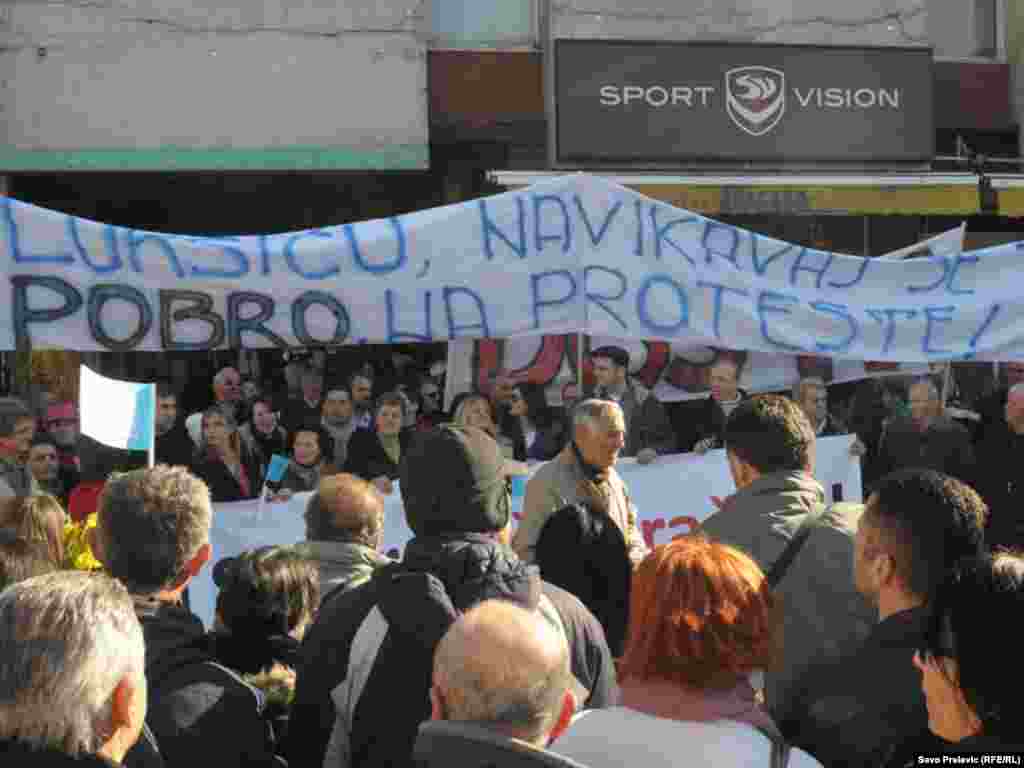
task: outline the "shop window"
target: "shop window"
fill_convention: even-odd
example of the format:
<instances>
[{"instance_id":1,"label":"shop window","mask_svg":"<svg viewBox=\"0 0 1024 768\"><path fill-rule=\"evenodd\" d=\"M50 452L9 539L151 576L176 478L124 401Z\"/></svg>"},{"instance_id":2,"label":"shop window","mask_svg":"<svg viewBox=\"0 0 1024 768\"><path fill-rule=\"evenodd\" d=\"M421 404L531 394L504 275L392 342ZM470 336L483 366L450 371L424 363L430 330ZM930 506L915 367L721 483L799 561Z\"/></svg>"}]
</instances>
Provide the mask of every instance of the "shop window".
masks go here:
<instances>
[{"instance_id":1,"label":"shop window","mask_svg":"<svg viewBox=\"0 0 1024 768\"><path fill-rule=\"evenodd\" d=\"M974 27L975 33L974 38L975 48L973 55L979 57L996 58L998 54L998 11L997 7L999 0L974 0Z\"/></svg>"},{"instance_id":2,"label":"shop window","mask_svg":"<svg viewBox=\"0 0 1024 768\"><path fill-rule=\"evenodd\" d=\"M431 34L435 48L488 48L534 46L537 39L537 0L432 0L430 7Z\"/></svg>"}]
</instances>

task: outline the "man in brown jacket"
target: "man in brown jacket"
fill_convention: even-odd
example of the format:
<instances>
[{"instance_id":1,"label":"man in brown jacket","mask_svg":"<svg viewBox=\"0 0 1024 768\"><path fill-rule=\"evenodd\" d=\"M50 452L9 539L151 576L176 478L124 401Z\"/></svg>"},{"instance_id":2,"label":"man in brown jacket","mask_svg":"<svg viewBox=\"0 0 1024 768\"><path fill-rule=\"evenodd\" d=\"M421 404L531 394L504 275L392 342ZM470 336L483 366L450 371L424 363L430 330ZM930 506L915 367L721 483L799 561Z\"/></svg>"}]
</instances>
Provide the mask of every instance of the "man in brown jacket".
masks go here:
<instances>
[{"instance_id":1,"label":"man in brown jacket","mask_svg":"<svg viewBox=\"0 0 1024 768\"><path fill-rule=\"evenodd\" d=\"M512 546L524 562L534 562L536 543L545 524L554 512L570 504L582 502L604 510L623 532L631 560L636 564L649 552L638 525L636 508L631 501L624 482L614 467L625 440L625 422L621 407L614 402L590 399L579 403L573 410L573 438L557 457L537 470L527 485L522 518L514 536Z\"/></svg>"},{"instance_id":2,"label":"man in brown jacket","mask_svg":"<svg viewBox=\"0 0 1024 768\"><path fill-rule=\"evenodd\" d=\"M862 507L858 504L837 504L826 508L823 489L813 476L814 432L805 414L791 399L774 395L763 395L739 403L728 419L725 431L727 457L737 490L700 527L705 535L743 550L753 557L765 572L769 572L803 524L810 522L812 530L775 589L783 605L782 656L775 668L766 671L766 700L778 724L787 722L803 677L820 664L832 662L860 647L878 617L853 585L854 539Z\"/></svg>"}]
</instances>

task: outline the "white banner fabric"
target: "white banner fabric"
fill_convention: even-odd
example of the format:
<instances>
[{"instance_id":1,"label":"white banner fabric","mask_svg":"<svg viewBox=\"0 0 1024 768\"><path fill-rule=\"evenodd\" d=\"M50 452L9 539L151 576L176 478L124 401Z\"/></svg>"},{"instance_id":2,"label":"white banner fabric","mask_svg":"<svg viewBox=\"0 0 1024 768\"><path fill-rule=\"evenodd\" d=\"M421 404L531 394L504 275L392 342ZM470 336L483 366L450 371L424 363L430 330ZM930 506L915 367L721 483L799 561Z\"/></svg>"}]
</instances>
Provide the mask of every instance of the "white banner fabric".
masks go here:
<instances>
[{"instance_id":1,"label":"white banner fabric","mask_svg":"<svg viewBox=\"0 0 1024 768\"><path fill-rule=\"evenodd\" d=\"M202 350L226 347L388 343L572 333L790 354L811 354L858 360L916 362L951 359L1024 359L1024 245L1016 243L965 254L960 248L913 259L863 259L785 243L652 200L601 178L578 174L480 200L383 219L277 235L222 237L191 237L118 228L0 197L0 350L34 345L87 350Z\"/></svg>"},{"instance_id":2,"label":"white banner fabric","mask_svg":"<svg viewBox=\"0 0 1024 768\"><path fill-rule=\"evenodd\" d=\"M642 466L631 459L620 460L617 467L625 480L638 510L642 529L649 545L666 544L675 535L691 530L714 512L711 496L725 497L735 491L723 450L700 456L691 453L662 457L653 464ZM273 544L293 545L305 539L304 506L309 494L298 494L288 503L266 505L262 511L258 500L215 505L211 533L212 561L192 582L189 588L191 608L210 628L215 613L216 589L212 581L212 565L222 558L236 555L248 549ZM831 500L834 486L841 486L843 500L858 502L862 500L860 464L849 452L854 438L850 435L818 439L816 446L815 474ZM406 522L398 484L386 501L383 551L401 550L413 536ZM518 519L523 497L513 496L514 515Z\"/></svg>"}]
</instances>

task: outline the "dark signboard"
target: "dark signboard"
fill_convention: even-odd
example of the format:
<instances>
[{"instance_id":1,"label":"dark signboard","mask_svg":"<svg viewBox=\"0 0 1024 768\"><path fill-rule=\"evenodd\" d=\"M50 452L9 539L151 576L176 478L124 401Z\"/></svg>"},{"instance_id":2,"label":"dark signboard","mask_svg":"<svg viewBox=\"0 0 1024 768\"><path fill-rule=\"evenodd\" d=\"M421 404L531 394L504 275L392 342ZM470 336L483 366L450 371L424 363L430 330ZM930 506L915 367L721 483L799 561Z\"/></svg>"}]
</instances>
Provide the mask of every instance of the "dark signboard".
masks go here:
<instances>
[{"instance_id":1,"label":"dark signboard","mask_svg":"<svg viewBox=\"0 0 1024 768\"><path fill-rule=\"evenodd\" d=\"M864 164L929 162L934 152L932 51L927 48L864 48L746 44L638 42L599 40L557 40L553 42L554 76L554 160L555 165L607 164L674 165L698 162L806 163L820 161Z\"/></svg>"}]
</instances>

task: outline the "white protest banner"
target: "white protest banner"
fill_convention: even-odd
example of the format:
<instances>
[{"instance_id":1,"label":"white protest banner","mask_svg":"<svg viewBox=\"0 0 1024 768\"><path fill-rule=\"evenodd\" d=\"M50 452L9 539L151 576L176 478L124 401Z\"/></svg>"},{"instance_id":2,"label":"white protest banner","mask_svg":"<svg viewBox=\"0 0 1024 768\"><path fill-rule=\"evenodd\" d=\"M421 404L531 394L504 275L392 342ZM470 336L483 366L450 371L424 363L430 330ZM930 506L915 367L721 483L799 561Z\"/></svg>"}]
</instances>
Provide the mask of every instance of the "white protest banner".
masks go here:
<instances>
[{"instance_id":1,"label":"white protest banner","mask_svg":"<svg viewBox=\"0 0 1024 768\"><path fill-rule=\"evenodd\" d=\"M628 458L616 464L628 486L639 513L640 524L647 542L651 546L668 542L672 536L690 531L714 511L710 496L726 497L735 491L723 451L719 450L700 456L692 453L661 457L653 464L642 466ZM304 507L310 494L296 494L289 503L269 504L261 510L258 500L215 505L211 532L212 562L194 578L189 587L191 608L208 626L212 626L217 591L212 582L212 565L224 557L235 556L248 549L271 544L291 545L305 538ZM841 485L844 500L858 502L862 499L860 464L849 452L854 439L851 435L818 439L815 452L815 473L830 499L833 486ZM395 491L385 498L384 540L383 551L402 550L413 535L407 524L397 483ZM514 518L519 518L523 498L513 498Z\"/></svg>"},{"instance_id":2,"label":"white protest banner","mask_svg":"<svg viewBox=\"0 0 1024 768\"><path fill-rule=\"evenodd\" d=\"M600 178L579 174L550 180L524 190L392 218L271 236L189 237L123 229L0 198L0 349L48 346L89 350L202 350L225 347L387 343L573 333L699 346L874 361L917 362L951 359L1024 359L1024 266L1021 243L914 259L863 259L785 243L655 201Z\"/></svg>"},{"instance_id":3,"label":"white protest banner","mask_svg":"<svg viewBox=\"0 0 1024 768\"><path fill-rule=\"evenodd\" d=\"M878 257L888 259L902 259L920 257L943 256L952 256L962 250L966 229L966 222L959 226L914 245L884 254Z\"/></svg>"}]
</instances>

